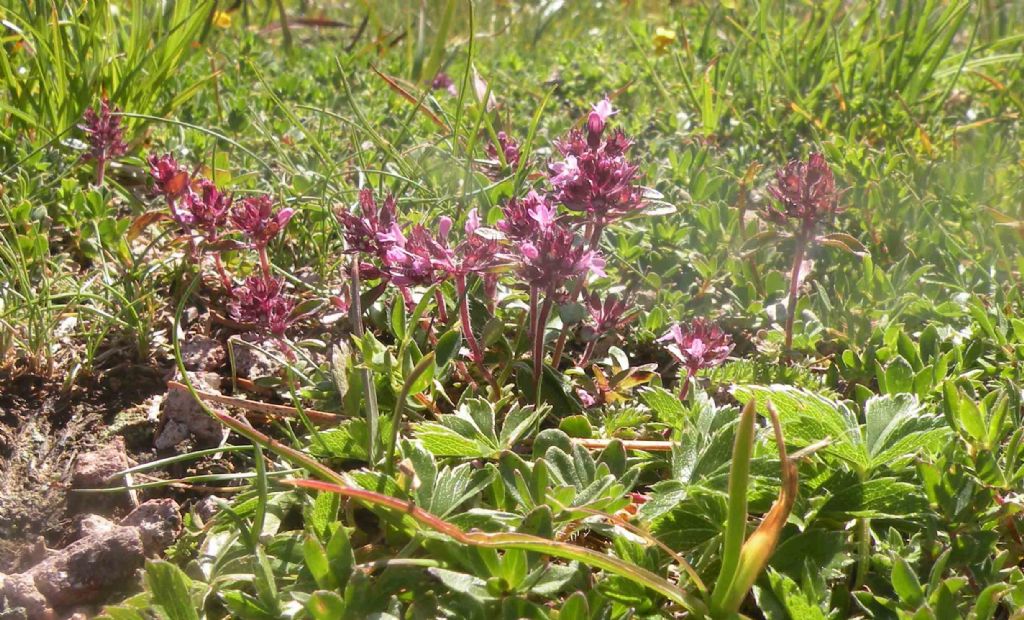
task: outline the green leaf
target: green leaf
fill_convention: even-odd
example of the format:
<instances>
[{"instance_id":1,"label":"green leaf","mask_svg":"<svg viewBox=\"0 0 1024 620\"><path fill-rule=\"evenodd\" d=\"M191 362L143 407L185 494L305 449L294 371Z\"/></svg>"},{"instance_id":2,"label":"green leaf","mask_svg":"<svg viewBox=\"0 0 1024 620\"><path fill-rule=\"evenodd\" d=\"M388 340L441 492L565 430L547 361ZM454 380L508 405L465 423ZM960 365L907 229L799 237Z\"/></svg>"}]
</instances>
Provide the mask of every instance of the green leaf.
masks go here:
<instances>
[{"instance_id":1,"label":"green leaf","mask_svg":"<svg viewBox=\"0 0 1024 620\"><path fill-rule=\"evenodd\" d=\"M458 354L462 343L462 336L460 330L454 329L445 333L439 338L435 347L435 363L439 371L444 369Z\"/></svg>"},{"instance_id":2,"label":"green leaf","mask_svg":"<svg viewBox=\"0 0 1024 620\"><path fill-rule=\"evenodd\" d=\"M589 620L590 616L589 607L586 597L582 592L575 592L564 601L558 613L557 620Z\"/></svg>"},{"instance_id":3,"label":"green leaf","mask_svg":"<svg viewBox=\"0 0 1024 620\"><path fill-rule=\"evenodd\" d=\"M802 447L830 437L831 443L823 450L866 470L869 464L869 458L863 445L858 424L855 417L845 406L808 391L790 386L777 384L769 386L745 385L734 387L734 396L743 404L752 399L756 399L759 413L767 417L767 401L771 400L778 411L779 417L786 434L787 443Z\"/></svg>"},{"instance_id":4,"label":"green leaf","mask_svg":"<svg viewBox=\"0 0 1024 620\"><path fill-rule=\"evenodd\" d=\"M559 429L571 437L582 438L591 438L593 435L593 429L587 417L583 415L567 416L559 422Z\"/></svg>"},{"instance_id":5,"label":"green leaf","mask_svg":"<svg viewBox=\"0 0 1024 620\"><path fill-rule=\"evenodd\" d=\"M903 557L899 556L893 557L892 582L894 590L903 602L909 606L916 607L920 605L924 600L924 591L915 573Z\"/></svg>"},{"instance_id":6,"label":"green leaf","mask_svg":"<svg viewBox=\"0 0 1024 620\"><path fill-rule=\"evenodd\" d=\"M819 514L841 519L886 517L899 518L907 518L918 514L928 506L918 486L887 477L868 480L864 482L847 485L829 499L821 509Z\"/></svg>"},{"instance_id":7,"label":"green leaf","mask_svg":"<svg viewBox=\"0 0 1024 620\"><path fill-rule=\"evenodd\" d=\"M305 608L315 620L335 620L345 617L346 607L344 601L340 595L335 592L331 591L320 590L312 593L309 599L306 603Z\"/></svg>"},{"instance_id":8,"label":"green leaf","mask_svg":"<svg viewBox=\"0 0 1024 620\"><path fill-rule=\"evenodd\" d=\"M177 566L162 560L147 561L145 579L147 588L151 593L154 606L160 608L166 620L199 620L199 616L190 595L191 581Z\"/></svg>"}]
</instances>

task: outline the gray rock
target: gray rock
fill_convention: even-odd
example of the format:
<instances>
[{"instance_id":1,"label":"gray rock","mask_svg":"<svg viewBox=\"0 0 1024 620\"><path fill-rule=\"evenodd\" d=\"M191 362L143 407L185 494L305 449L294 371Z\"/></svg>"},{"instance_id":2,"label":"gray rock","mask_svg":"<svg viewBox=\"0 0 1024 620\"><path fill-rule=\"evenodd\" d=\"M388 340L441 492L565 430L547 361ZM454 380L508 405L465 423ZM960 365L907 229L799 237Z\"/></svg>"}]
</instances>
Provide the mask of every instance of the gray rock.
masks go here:
<instances>
[{"instance_id":1,"label":"gray rock","mask_svg":"<svg viewBox=\"0 0 1024 620\"><path fill-rule=\"evenodd\" d=\"M192 436L200 446L216 446L226 437L227 429L216 420L207 414L187 390L171 390L163 401L160 429L154 442L156 449L168 449ZM197 390L219 393L220 377L216 374L204 372L189 372L188 376Z\"/></svg>"},{"instance_id":2,"label":"gray rock","mask_svg":"<svg viewBox=\"0 0 1024 620\"><path fill-rule=\"evenodd\" d=\"M15 618L19 615L7 615L8 612L22 611L20 617L30 620L54 620L57 616L45 597L37 588L32 577L25 574L5 576L2 580L2 592L5 599L3 608L5 618Z\"/></svg>"},{"instance_id":3,"label":"gray rock","mask_svg":"<svg viewBox=\"0 0 1024 620\"><path fill-rule=\"evenodd\" d=\"M115 481L115 474L127 468L129 464L123 438L118 436L102 447L96 450L78 455L72 474L72 485L77 488L100 488L108 486Z\"/></svg>"},{"instance_id":4,"label":"gray rock","mask_svg":"<svg viewBox=\"0 0 1024 620\"><path fill-rule=\"evenodd\" d=\"M116 526L107 532L93 534L77 541L23 574L33 581L37 590L41 593L52 607L69 607L97 602L101 600L113 589L119 586L143 565L145 556L142 536L139 528Z\"/></svg>"},{"instance_id":5,"label":"gray rock","mask_svg":"<svg viewBox=\"0 0 1024 620\"><path fill-rule=\"evenodd\" d=\"M267 340L254 333L247 333L240 336L232 336L229 345L233 351L234 363L234 372L240 377L254 380L278 375L282 368L282 364L274 358L281 355L277 350L276 344L271 340Z\"/></svg>"},{"instance_id":6,"label":"gray rock","mask_svg":"<svg viewBox=\"0 0 1024 620\"><path fill-rule=\"evenodd\" d=\"M191 336L181 347L182 358L186 369L193 371L215 371L224 365L227 359L227 352L224 346L217 340L200 336Z\"/></svg>"},{"instance_id":7,"label":"gray rock","mask_svg":"<svg viewBox=\"0 0 1024 620\"><path fill-rule=\"evenodd\" d=\"M108 533L116 526L113 522L99 515L90 514L81 517L78 524L79 528L79 537L82 538L93 535L102 535Z\"/></svg>"},{"instance_id":8,"label":"gray rock","mask_svg":"<svg viewBox=\"0 0 1024 620\"><path fill-rule=\"evenodd\" d=\"M143 503L120 521L119 525L123 527L135 527L139 530L146 555L153 555L161 552L167 547L174 543L182 528L182 521L179 504L171 498L150 500Z\"/></svg>"}]
</instances>

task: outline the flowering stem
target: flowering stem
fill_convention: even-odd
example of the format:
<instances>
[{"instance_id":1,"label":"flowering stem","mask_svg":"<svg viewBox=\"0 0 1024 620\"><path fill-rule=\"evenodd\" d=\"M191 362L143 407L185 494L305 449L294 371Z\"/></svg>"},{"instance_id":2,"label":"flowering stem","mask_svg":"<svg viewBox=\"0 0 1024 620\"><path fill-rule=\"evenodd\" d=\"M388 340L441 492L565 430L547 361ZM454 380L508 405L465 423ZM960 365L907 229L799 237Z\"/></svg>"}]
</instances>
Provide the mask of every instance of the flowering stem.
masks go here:
<instances>
[{"instance_id":1,"label":"flowering stem","mask_svg":"<svg viewBox=\"0 0 1024 620\"><path fill-rule=\"evenodd\" d=\"M467 293L466 279L464 274L459 274L455 279L459 305L460 321L463 336L469 346L473 360L487 382L491 385L495 398L500 397L500 390L493 377L484 364L484 355L481 345L473 333L469 310L469 301Z\"/></svg>"},{"instance_id":2,"label":"flowering stem","mask_svg":"<svg viewBox=\"0 0 1024 620\"><path fill-rule=\"evenodd\" d=\"M528 334L531 339L535 336L537 329L538 294L538 290L536 286L531 286L530 290L529 313L529 329Z\"/></svg>"},{"instance_id":3,"label":"flowering stem","mask_svg":"<svg viewBox=\"0 0 1024 620\"><path fill-rule=\"evenodd\" d=\"M534 340L533 345L533 365L536 393L535 404L538 408L541 404L544 351L544 344L545 328L552 305L553 301L550 291L548 291L537 315L536 320L536 329L533 335Z\"/></svg>"},{"instance_id":4,"label":"flowering stem","mask_svg":"<svg viewBox=\"0 0 1024 620\"><path fill-rule=\"evenodd\" d=\"M552 355L552 365L557 368L559 365L567 339L569 331L569 324L563 324ZM589 244L589 251L595 251L599 245L601 236L604 228L602 224L587 224L590 229ZM584 287L586 279L585 273L578 278L568 299L568 303L573 303L577 301Z\"/></svg>"},{"instance_id":5,"label":"flowering stem","mask_svg":"<svg viewBox=\"0 0 1024 620\"><path fill-rule=\"evenodd\" d=\"M793 328L796 310L796 306L800 279L800 275L806 247L806 233L802 232L797 234L790 280L789 295L787 307L787 314L785 326L785 340L784 347L787 357L791 356L792 350Z\"/></svg>"},{"instance_id":6,"label":"flowering stem","mask_svg":"<svg viewBox=\"0 0 1024 620\"><path fill-rule=\"evenodd\" d=\"M214 263L220 277L222 285L226 291L230 294L233 289L233 286L231 280L226 271L219 253L214 253Z\"/></svg>"},{"instance_id":7,"label":"flowering stem","mask_svg":"<svg viewBox=\"0 0 1024 620\"><path fill-rule=\"evenodd\" d=\"M588 342L582 355L578 361L577 364L578 367L584 367L591 357L596 347L597 339L597 338Z\"/></svg>"},{"instance_id":8,"label":"flowering stem","mask_svg":"<svg viewBox=\"0 0 1024 620\"><path fill-rule=\"evenodd\" d=\"M378 421L379 415L375 387L368 367L364 364L361 371L366 407L368 439L367 453L370 466L374 467L376 463L378 438ZM362 311L361 307L359 261L354 255L352 259L350 280L351 288L350 319L353 333L360 341L363 336Z\"/></svg>"},{"instance_id":9,"label":"flowering stem","mask_svg":"<svg viewBox=\"0 0 1024 620\"><path fill-rule=\"evenodd\" d=\"M265 278L271 278L271 269L265 244L257 246L257 250L262 271ZM356 269L358 269L357 265Z\"/></svg>"},{"instance_id":10,"label":"flowering stem","mask_svg":"<svg viewBox=\"0 0 1024 620\"><path fill-rule=\"evenodd\" d=\"M679 397L680 401L685 401L688 394L689 388L695 374L695 368L688 367L685 379L684 379L680 389Z\"/></svg>"},{"instance_id":11,"label":"flowering stem","mask_svg":"<svg viewBox=\"0 0 1024 620\"><path fill-rule=\"evenodd\" d=\"M437 314L438 318L443 325L447 325L449 320L443 295L438 287L434 291L436 306L437 304Z\"/></svg>"},{"instance_id":12,"label":"flowering stem","mask_svg":"<svg viewBox=\"0 0 1024 620\"><path fill-rule=\"evenodd\" d=\"M105 170L106 164L105 157L99 156L96 160L97 169L96 172L96 183L98 187L103 187L105 178Z\"/></svg>"}]
</instances>

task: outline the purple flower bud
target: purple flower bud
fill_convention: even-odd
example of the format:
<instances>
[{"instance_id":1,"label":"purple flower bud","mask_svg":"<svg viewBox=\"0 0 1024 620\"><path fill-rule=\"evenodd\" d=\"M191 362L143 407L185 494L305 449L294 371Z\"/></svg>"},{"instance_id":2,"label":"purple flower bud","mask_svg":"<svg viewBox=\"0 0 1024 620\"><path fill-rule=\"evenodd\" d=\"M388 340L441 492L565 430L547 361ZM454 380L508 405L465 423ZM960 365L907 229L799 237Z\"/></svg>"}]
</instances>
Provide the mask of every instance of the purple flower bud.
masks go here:
<instances>
[{"instance_id":1,"label":"purple flower bud","mask_svg":"<svg viewBox=\"0 0 1024 620\"><path fill-rule=\"evenodd\" d=\"M517 141L509 136L503 131L499 131L497 134L498 145L491 143L487 145L486 150L488 157L495 160L499 160L499 147L505 163L510 169L517 169L519 165L521 156L519 145Z\"/></svg>"},{"instance_id":2,"label":"purple flower bud","mask_svg":"<svg viewBox=\"0 0 1024 620\"><path fill-rule=\"evenodd\" d=\"M602 100L593 106L588 118L587 127L587 143L591 150L598 148L604 131L607 119L616 112L607 97Z\"/></svg>"},{"instance_id":3,"label":"purple flower bud","mask_svg":"<svg viewBox=\"0 0 1024 620\"><path fill-rule=\"evenodd\" d=\"M472 235L481 226L481 222L477 208L473 208L467 215L467 220L464 229L467 234Z\"/></svg>"},{"instance_id":4,"label":"purple flower bud","mask_svg":"<svg viewBox=\"0 0 1024 620\"><path fill-rule=\"evenodd\" d=\"M610 333L615 333L625 327L639 316L639 311L624 299L620 299L614 294L610 294L602 301L599 295L595 292L587 297L586 301L590 319L589 332L595 337Z\"/></svg>"},{"instance_id":5,"label":"purple flower bud","mask_svg":"<svg viewBox=\"0 0 1024 620\"><path fill-rule=\"evenodd\" d=\"M432 81L431 86L432 90L446 90L451 96L456 97L458 96L458 92L454 83L454 82L450 76L443 72L438 72Z\"/></svg>"}]
</instances>

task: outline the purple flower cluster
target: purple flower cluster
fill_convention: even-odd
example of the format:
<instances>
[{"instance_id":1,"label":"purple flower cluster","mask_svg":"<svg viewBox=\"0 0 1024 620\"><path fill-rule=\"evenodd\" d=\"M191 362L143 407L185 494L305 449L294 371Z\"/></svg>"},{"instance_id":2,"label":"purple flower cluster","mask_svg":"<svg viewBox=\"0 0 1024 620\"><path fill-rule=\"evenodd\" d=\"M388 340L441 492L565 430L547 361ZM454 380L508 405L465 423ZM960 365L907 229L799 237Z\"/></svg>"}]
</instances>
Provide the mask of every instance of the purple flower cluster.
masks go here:
<instances>
[{"instance_id":1,"label":"purple flower cluster","mask_svg":"<svg viewBox=\"0 0 1024 620\"><path fill-rule=\"evenodd\" d=\"M503 131L497 132L497 144L489 143L486 148L487 155L491 159L500 161L502 157L507 167L514 170L518 168L520 162L521 154L519 143L513 138L509 136Z\"/></svg>"},{"instance_id":2,"label":"purple flower cluster","mask_svg":"<svg viewBox=\"0 0 1024 620\"><path fill-rule=\"evenodd\" d=\"M238 321L262 326L275 336L281 337L293 320L294 301L284 294L282 282L272 276L266 246L280 234L294 214L294 209L284 208L275 212L272 198L267 195L250 196L239 200L220 190L213 181L190 173L170 155L154 156L148 158L156 192L163 197L173 218L189 241L190 256L197 259L201 249L211 253L223 287L232 297L229 307L230 315ZM223 234L240 233L257 252L261 272L245 279L242 285L236 287L225 269L221 255Z\"/></svg>"},{"instance_id":3,"label":"purple flower cluster","mask_svg":"<svg viewBox=\"0 0 1024 620\"><path fill-rule=\"evenodd\" d=\"M636 182L638 167L629 162L626 156L633 143L620 129L608 136L604 136L608 118L615 113L609 101L605 99L593 107L586 124L586 133L578 129L572 130L566 138L558 143L557 147L564 159L549 165L549 181L554 189L554 195L567 209L582 214L588 223L601 228L644 207L643 190Z\"/></svg>"},{"instance_id":4,"label":"purple flower cluster","mask_svg":"<svg viewBox=\"0 0 1024 620\"><path fill-rule=\"evenodd\" d=\"M266 247L273 238L277 236L290 220L294 214L294 210L290 208L284 208L275 213L273 209L273 202L269 195L264 194L256 196L248 197L242 200L231 210L231 223L250 240L254 247Z\"/></svg>"},{"instance_id":5,"label":"purple flower cluster","mask_svg":"<svg viewBox=\"0 0 1024 620\"><path fill-rule=\"evenodd\" d=\"M531 286L552 295L562 289L567 282L591 272L603 276L605 262L598 252L588 249L582 239L563 223L557 221L553 221L543 227L530 239L519 243L519 260L517 272L521 278Z\"/></svg>"},{"instance_id":6,"label":"purple flower cluster","mask_svg":"<svg viewBox=\"0 0 1024 620\"><path fill-rule=\"evenodd\" d=\"M700 370L716 367L724 362L733 349L732 338L717 326L702 319L696 319L687 325L675 324L669 331L659 339L659 342L668 342L667 350L685 367L690 377Z\"/></svg>"},{"instance_id":7,"label":"purple flower cluster","mask_svg":"<svg viewBox=\"0 0 1024 620\"><path fill-rule=\"evenodd\" d=\"M796 221L805 229L810 230L819 222L838 213L838 198L833 171L821 153L812 153L807 161L792 160L783 168L777 171L775 183L766 188L767 193L781 204L781 210L768 206L762 212L766 219L777 224L785 224L787 220Z\"/></svg>"},{"instance_id":8,"label":"purple flower cluster","mask_svg":"<svg viewBox=\"0 0 1024 620\"><path fill-rule=\"evenodd\" d=\"M293 320L294 302L284 294L281 280L260 274L250 276L244 280L243 284L233 289L233 299L229 307L232 318L239 322L259 325L267 329L273 336L282 337Z\"/></svg>"},{"instance_id":9,"label":"purple flower cluster","mask_svg":"<svg viewBox=\"0 0 1024 620\"><path fill-rule=\"evenodd\" d=\"M102 163L125 154L127 146L123 138L123 131L121 127L120 109L116 107L111 108L108 98L102 97L98 111L91 107L84 112L82 122L79 127L86 135L90 148L86 158L95 160Z\"/></svg>"}]
</instances>

